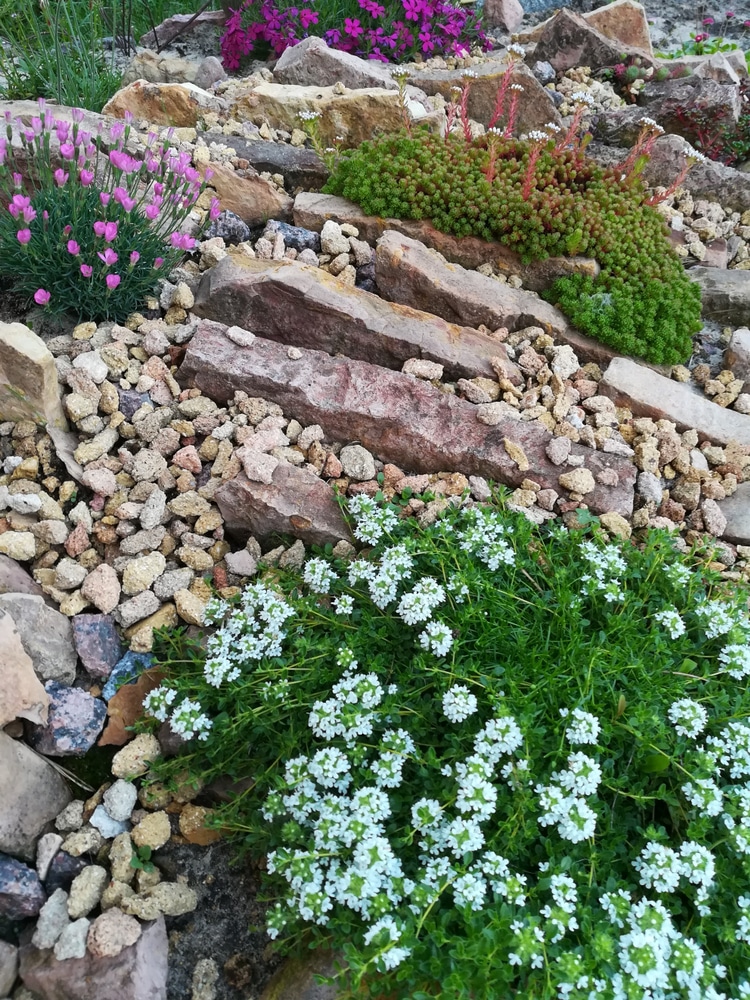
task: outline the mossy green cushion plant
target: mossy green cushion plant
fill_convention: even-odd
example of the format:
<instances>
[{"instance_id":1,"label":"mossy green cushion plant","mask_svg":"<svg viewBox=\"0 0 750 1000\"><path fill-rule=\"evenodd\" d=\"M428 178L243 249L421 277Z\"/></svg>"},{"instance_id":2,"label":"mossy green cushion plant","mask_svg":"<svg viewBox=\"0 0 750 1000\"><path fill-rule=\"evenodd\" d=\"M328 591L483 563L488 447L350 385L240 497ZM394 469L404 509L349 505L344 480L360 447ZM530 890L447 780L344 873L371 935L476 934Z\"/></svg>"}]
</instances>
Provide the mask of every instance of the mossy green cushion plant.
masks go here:
<instances>
[{"instance_id":1,"label":"mossy green cushion plant","mask_svg":"<svg viewBox=\"0 0 750 1000\"><path fill-rule=\"evenodd\" d=\"M596 279L578 274L558 280L547 294L580 330L621 352L661 364L685 363L692 350L692 335L700 329L700 291L688 277L669 241L665 222L651 204L639 176L654 129L647 125L645 139L626 165L605 169L583 155L583 145L574 133L556 139L552 130L532 133L526 142L494 131L474 140L459 132L443 138L423 131L380 136L339 157L325 191L352 199L368 214L406 219L427 219L443 232L499 241L517 251L525 262L558 255L595 257L602 270Z\"/></svg>"},{"instance_id":2,"label":"mossy green cushion plant","mask_svg":"<svg viewBox=\"0 0 750 1000\"><path fill-rule=\"evenodd\" d=\"M184 784L185 772L206 781L225 774L245 787L214 819L266 862L267 933L285 946L316 946L342 953L348 968L343 997L359 1000L741 1000L750 994L750 625L747 587L687 567L667 532L649 532L639 545L607 538L587 512L578 512L584 530L532 526L524 516L489 507L459 505L429 527L398 515L407 491L389 506L363 495L348 500L355 536L366 549L350 562L327 555L309 558L300 574L268 568L238 596L208 604L205 623L216 626L202 643L177 631L156 643L166 680L144 701L146 712L190 742L181 755L157 765L157 776Z\"/></svg>"}]
</instances>

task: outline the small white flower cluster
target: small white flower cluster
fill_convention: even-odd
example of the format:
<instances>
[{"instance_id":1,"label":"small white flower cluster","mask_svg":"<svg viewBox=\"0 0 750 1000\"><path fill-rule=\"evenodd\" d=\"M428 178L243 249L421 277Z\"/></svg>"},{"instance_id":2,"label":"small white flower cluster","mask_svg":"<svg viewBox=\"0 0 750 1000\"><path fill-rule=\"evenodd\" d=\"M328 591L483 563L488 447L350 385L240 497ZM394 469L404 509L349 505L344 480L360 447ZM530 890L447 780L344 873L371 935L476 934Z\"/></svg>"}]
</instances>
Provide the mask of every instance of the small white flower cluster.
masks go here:
<instances>
[{"instance_id":1,"label":"small white flower cluster","mask_svg":"<svg viewBox=\"0 0 750 1000\"><path fill-rule=\"evenodd\" d=\"M563 718L572 719L565 731L565 737L571 745L596 745L601 731L601 725L599 719L595 716L576 707L571 713L568 709L561 709L560 714Z\"/></svg>"},{"instance_id":2,"label":"small white flower cluster","mask_svg":"<svg viewBox=\"0 0 750 1000\"><path fill-rule=\"evenodd\" d=\"M372 734L376 711L384 696L383 686L375 673L356 673L357 661L351 661L343 676L333 687L333 697L322 701L315 701L309 715L308 724L317 737L330 740L336 737L342 737L348 742L353 742L357 737Z\"/></svg>"},{"instance_id":3,"label":"small white flower cluster","mask_svg":"<svg viewBox=\"0 0 750 1000\"><path fill-rule=\"evenodd\" d=\"M583 105L590 107L593 107L595 103L594 99L591 94L585 91L576 91L570 96L569 100L571 103Z\"/></svg>"},{"instance_id":4,"label":"small white flower cluster","mask_svg":"<svg viewBox=\"0 0 750 1000\"><path fill-rule=\"evenodd\" d=\"M747 619L732 608L719 600L707 600L696 606L694 612L703 624L706 638L711 639L724 635L736 628L740 628L747 624Z\"/></svg>"},{"instance_id":5,"label":"small white flower cluster","mask_svg":"<svg viewBox=\"0 0 750 1000\"><path fill-rule=\"evenodd\" d=\"M663 134L664 130L657 122L646 116L644 116L639 119L639 124L644 126L659 134Z\"/></svg>"},{"instance_id":6,"label":"small white flower cluster","mask_svg":"<svg viewBox=\"0 0 750 1000\"><path fill-rule=\"evenodd\" d=\"M303 579L309 588L313 593L328 594L332 583L338 579L330 564L327 560L317 557L307 559L303 571Z\"/></svg>"},{"instance_id":7,"label":"small white flower cluster","mask_svg":"<svg viewBox=\"0 0 750 1000\"><path fill-rule=\"evenodd\" d=\"M686 630L685 623L675 607L668 607L654 614L653 617L654 621L664 626L672 639L675 640L684 634Z\"/></svg>"},{"instance_id":8,"label":"small white flower cluster","mask_svg":"<svg viewBox=\"0 0 750 1000\"><path fill-rule=\"evenodd\" d=\"M625 599L625 593L618 575L626 572L627 567L620 550L612 544L599 548L593 541L585 540L579 544L579 551L592 568L592 572L581 576L581 581L590 595L600 591L608 603L618 602Z\"/></svg>"},{"instance_id":9,"label":"small white flower cluster","mask_svg":"<svg viewBox=\"0 0 750 1000\"><path fill-rule=\"evenodd\" d=\"M663 844L651 841L643 849L632 865L640 875L640 884L661 893L675 893L683 880L696 888L696 903L700 914L706 916L710 913L706 903L715 880L715 859L711 852L704 846L692 841L686 841L681 846L679 852Z\"/></svg>"},{"instance_id":10,"label":"small white flower cluster","mask_svg":"<svg viewBox=\"0 0 750 1000\"><path fill-rule=\"evenodd\" d=\"M684 149L684 154L686 159L694 163L707 163L707 158L688 143L686 141Z\"/></svg>"},{"instance_id":11,"label":"small white flower cluster","mask_svg":"<svg viewBox=\"0 0 750 1000\"><path fill-rule=\"evenodd\" d=\"M166 685L161 685L147 694L143 702L144 713L162 723L168 721L172 731L186 741L196 738L205 741L208 737L213 721L204 713L199 702L185 697L177 706L173 707L177 694L176 690Z\"/></svg>"},{"instance_id":12,"label":"small white flower cluster","mask_svg":"<svg viewBox=\"0 0 750 1000\"><path fill-rule=\"evenodd\" d=\"M750 675L750 643L740 645L740 644L733 643L725 646L721 651L718 658L724 669L729 675L738 680L742 680Z\"/></svg>"},{"instance_id":13,"label":"small white flower cluster","mask_svg":"<svg viewBox=\"0 0 750 1000\"><path fill-rule=\"evenodd\" d=\"M355 522L354 534L357 539L367 544L374 545L378 542L398 524L398 518L395 512L389 507L379 505L374 499L363 493L348 500L348 509Z\"/></svg>"},{"instance_id":14,"label":"small white flower cluster","mask_svg":"<svg viewBox=\"0 0 750 1000\"><path fill-rule=\"evenodd\" d=\"M460 723L464 721L477 711L478 705L476 696L470 692L466 685L454 685L444 693L442 700L443 713L450 723Z\"/></svg>"},{"instance_id":15,"label":"small white flower cluster","mask_svg":"<svg viewBox=\"0 0 750 1000\"><path fill-rule=\"evenodd\" d=\"M707 711L702 705L691 699L686 698L673 702L668 711L668 718L678 734L695 740L705 729L708 719Z\"/></svg>"},{"instance_id":16,"label":"small white flower cluster","mask_svg":"<svg viewBox=\"0 0 750 1000\"><path fill-rule=\"evenodd\" d=\"M421 646L438 657L446 656L453 644L453 635L448 626L439 621L430 621L422 632L419 637L419 642Z\"/></svg>"},{"instance_id":17,"label":"small white flower cluster","mask_svg":"<svg viewBox=\"0 0 750 1000\"><path fill-rule=\"evenodd\" d=\"M316 120L321 117L320 112L312 110L303 110L298 113L298 118L304 122L310 122Z\"/></svg>"},{"instance_id":18,"label":"small white flower cluster","mask_svg":"<svg viewBox=\"0 0 750 1000\"><path fill-rule=\"evenodd\" d=\"M528 140L532 142L546 142L551 138L547 132L539 130L530 130L527 135Z\"/></svg>"},{"instance_id":19,"label":"small white flower cluster","mask_svg":"<svg viewBox=\"0 0 750 1000\"><path fill-rule=\"evenodd\" d=\"M507 46L506 52L509 54L512 54L522 59L525 58L526 50L520 44L516 43L512 43Z\"/></svg>"},{"instance_id":20,"label":"small white flower cluster","mask_svg":"<svg viewBox=\"0 0 750 1000\"><path fill-rule=\"evenodd\" d=\"M728 836L736 852L741 856L750 855L750 788L743 786L733 786L726 789L727 811L722 816L722 823L728 832Z\"/></svg>"},{"instance_id":21,"label":"small white flower cluster","mask_svg":"<svg viewBox=\"0 0 750 1000\"><path fill-rule=\"evenodd\" d=\"M262 583L256 583L247 586L243 592L239 610L233 610L221 626L208 639L206 648L207 656L204 668L205 679L211 685L218 688L222 683L234 681L240 676L243 666L248 662L281 655L283 640L287 637L284 628L285 622L295 614L295 610L273 590ZM206 609L206 622L219 621L229 613L231 607L224 601L211 601Z\"/></svg>"},{"instance_id":22,"label":"small white flower cluster","mask_svg":"<svg viewBox=\"0 0 750 1000\"><path fill-rule=\"evenodd\" d=\"M370 598L379 609L383 610L397 598L399 585L410 580L414 562L405 545L399 543L384 550L379 561L355 560L350 564L348 575L349 583L353 586L361 582L367 582Z\"/></svg>"},{"instance_id":23,"label":"small white flower cluster","mask_svg":"<svg viewBox=\"0 0 750 1000\"><path fill-rule=\"evenodd\" d=\"M706 741L708 751L715 764L727 769L730 777L737 780L750 778L750 725L746 722L733 721L728 724L718 736L709 736Z\"/></svg>"},{"instance_id":24,"label":"small white flower cluster","mask_svg":"<svg viewBox=\"0 0 750 1000\"><path fill-rule=\"evenodd\" d=\"M538 784L535 788L541 811L537 822L542 826L557 825L558 835L576 844L594 836L596 825L596 814L586 801L586 797L596 795L602 776L601 766L595 759L581 752L568 755L566 770L553 772L547 785ZM582 718L585 735L598 737L598 720L592 716L588 717L596 723L596 728ZM588 716L587 712L580 716Z\"/></svg>"},{"instance_id":25,"label":"small white flower cluster","mask_svg":"<svg viewBox=\"0 0 750 1000\"><path fill-rule=\"evenodd\" d=\"M494 572L503 564L509 566L515 564L515 553L506 538L507 529L502 523L498 512L485 507L474 506L465 510L461 526L456 533L460 549L472 554Z\"/></svg>"},{"instance_id":26,"label":"small white flower cluster","mask_svg":"<svg viewBox=\"0 0 750 1000\"><path fill-rule=\"evenodd\" d=\"M674 586L685 587L696 578L696 574L687 567L684 563L677 562L665 568L664 573L667 578Z\"/></svg>"},{"instance_id":27,"label":"small white flower cluster","mask_svg":"<svg viewBox=\"0 0 750 1000\"><path fill-rule=\"evenodd\" d=\"M397 613L409 626L425 622L431 618L435 608L445 600L445 590L434 578L426 577L417 582L411 591L403 595L397 607Z\"/></svg>"}]
</instances>

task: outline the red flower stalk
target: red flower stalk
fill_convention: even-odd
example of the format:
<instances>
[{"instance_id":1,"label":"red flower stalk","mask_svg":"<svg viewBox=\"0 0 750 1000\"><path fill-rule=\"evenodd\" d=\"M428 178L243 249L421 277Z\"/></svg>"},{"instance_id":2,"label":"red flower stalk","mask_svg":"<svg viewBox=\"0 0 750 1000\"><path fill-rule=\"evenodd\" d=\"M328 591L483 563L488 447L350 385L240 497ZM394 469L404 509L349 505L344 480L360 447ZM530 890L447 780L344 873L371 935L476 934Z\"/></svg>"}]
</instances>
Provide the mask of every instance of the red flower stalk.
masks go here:
<instances>
[{"instance_id":1,"label":"red flower stalk","mask_svg":"<svg viewBox=\"0 0 750 1000\"><path fill-rule=\"evenodd\" d=\"M561 140L556 144L554 152L558 154L564 150L568 145L572 145L576 151L580 148L580 141L577 134L580 128L581 122L586 109L593 104L593 100L587 92L575 92L569 99L576 104L576 109L567 131Z\"/></svg>"},{"instance_id":2,"label":"red flower stalk","mask_svg":"<svg viewBox=\"0 0 750 1000\"><path fill-rule=\"evenodd\" d=\"M689 171L695 163L706 163L706 157L687 144L684 153L686 159L685 163L677 176L670 186L661 194L655 194L644 203L653 207L664 201L675 193L685 179Z\"/></svg>"},{"instance_id":3,"label":"red flower stalk","mask_svg":"<svg viewBox=\"0 0 750 1000\"><path fill-rule=\"evenodd\" d=\"M534 187L535 179L535 172L536 164L543 150L544 146L549 140L549 135L545 132L535 130L530 132L528 138L533 144L529 154L522 190L522 198L527 202Z\"/></svg>"},{"instance_id":4,"label":"red flower stalk","mask_svg":"<svg viewBox=\"0 0 750 1000\"><path fill-rule=\"evenodd\" d=\"M504 137L508 138L512 136L516 119L518 102L520 94L523 90L523 87L517 84L513 84L511 88L513 92L511 96L511 101L509 110L508 119L503 135Z\"/></svg>"},{"instance_id":5,"label":"red flower stalk","mask_svg":"<svg viewBox=\"0 0 750 1000\"><path fill-rule=\"evenodd\" d=\"M460 107L460 118L464 137L467 143L472 142L472 135L468 112L468 101L473 79L476 74L471 71L467 71L463 74L464 78L464 83L461 94Z\"/></svg>"},{"instance_id":6,"label":"red flower stalk","mask_svg":"<svg viewBox=\"0 0 750 1000\"><path fill-rule=\"evenodd\" d=\"M639 120L642 127L635 144L626 159L618 168L622 173L622 182L628 181L636 164L641 157L649 155L657 138L663 133L663 129L651 119L645 117Z\"/></svg>"}]
</instances>

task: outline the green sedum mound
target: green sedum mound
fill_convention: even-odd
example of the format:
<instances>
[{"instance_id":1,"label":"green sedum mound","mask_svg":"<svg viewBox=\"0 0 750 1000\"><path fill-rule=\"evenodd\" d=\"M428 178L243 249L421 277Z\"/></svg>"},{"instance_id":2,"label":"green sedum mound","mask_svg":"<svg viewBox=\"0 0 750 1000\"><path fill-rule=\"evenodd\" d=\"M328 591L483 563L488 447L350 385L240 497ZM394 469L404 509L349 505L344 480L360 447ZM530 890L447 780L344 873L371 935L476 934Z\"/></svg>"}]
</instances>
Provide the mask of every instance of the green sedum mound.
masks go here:
<instances>
[{"instance_id":1,"label":"green sedum mound","mask_svg":"<svg viewBox=\"0 0 750 1000\"><path fill-rule=\"evenodd\" d=\"M571 151L553 152L552 140L537 159L533 187L526 201L522 194L533 145L519 139L483 136L469 143L455 135L448 140L432 134L402 134L381 136L341 156L325 190L356 202L368 214L406 219L427 219L443 232L500 241L520 254L524 262L560 255L595 257L602 270L596 279L580 275L559 279L545 296L563 310L578 329L618 350L660 364L684 363L691 353L691 336L700 329L700 291L688 277L668 240L664 219L648 204L642 182L632 174L622 183L615 168L605 169ZM496 156L492 183L487 182L489 159L488 143L495 144Z\"/></svg>"}]
</instances>

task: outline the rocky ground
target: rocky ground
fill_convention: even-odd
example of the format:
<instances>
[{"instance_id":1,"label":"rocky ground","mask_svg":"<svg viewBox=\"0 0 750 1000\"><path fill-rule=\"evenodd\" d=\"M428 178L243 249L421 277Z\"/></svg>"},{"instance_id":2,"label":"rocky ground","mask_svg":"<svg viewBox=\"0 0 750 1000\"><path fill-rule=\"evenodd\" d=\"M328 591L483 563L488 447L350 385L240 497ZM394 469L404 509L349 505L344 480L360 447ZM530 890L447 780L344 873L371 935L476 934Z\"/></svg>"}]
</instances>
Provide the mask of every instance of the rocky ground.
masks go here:
<instances>
[{"instance_id":1,"label":"rocky ground","mask_svg":"<svg viewBox=\"0 0 750 1000\"><path fill-rule=\"evenodd\" d=\"M732 582L750 578L750 221L750 174L710 164L694 169L683 188L661 206L677 251L703 289L705 324L685 365L661 371L622 357L579 333L537 294L563 269L596 267L590 260L525 265L505 246L447 237L426 224L364 217L355 205L319 193L327 172L298 126L300 109L336 114L336 132L349 144L400 121L398 94L386 70L310 43L241 80L227 81L211 54L139 52L127 81L105 110L136 115L137 134L176 123L174 137L201 170L209 166L224 212L197 248L126 323L52 323L10 295L0 296L0 366L12 388L0 397L0 641L4 646L0 701L0 899L0 998L232 1000L242 997L313 996L293 969L285 985L265 986L276 965L249 926L263 922L254 868L226 869L229 850L205 824L222 790L185 786L175 792L139 786L150 758L177 750L169 733L131 738L144 695L159 682L152 650L154 628L183 624L198 634L211 589L229 596L268 565L300 567L312 545L331 543L341 555L354 550L333 493L414 492L404 512L427 523L468 492L476 502L489 497L489 480L508 486L511 506L537 521L575 522L577 508L588 507L611 535L637 539L647 526L665 528ZM644 108L630 108L597 73L625 45L651 59L648 29L637 5L620 0L614 20L558 22L530 39L518 116L521 129L568 118L572 91L586 88L592 97L593 156L614 163ZM410 70L410 114L441 128L445 97L467 67L434 59ZM739 111L740 63L718 58L695 66L692 96ZM500 55L467 60L477 74L469 109L478 132L486 125L503 63ZM647 178L654 187L669 185L683 140L671 133L658 141ZM668 132L675 82L646 85L639 99ZM83 788L68 785L51 761L74 765L104 756L107 774ZM14 105L11 113L30 116L35 105Z\"/></svg>"}]
</instances>

